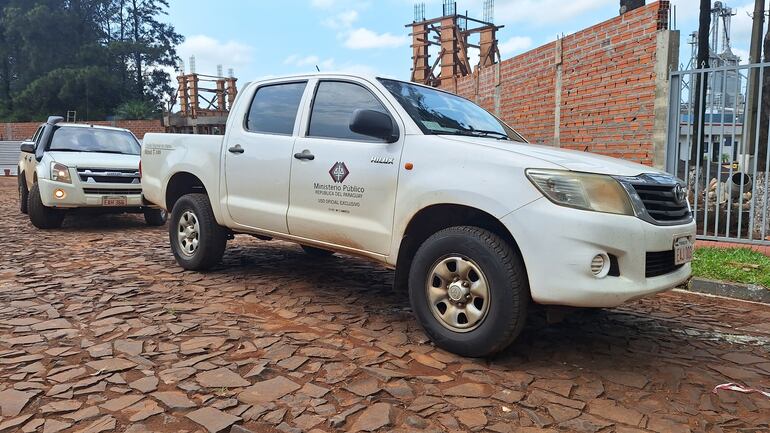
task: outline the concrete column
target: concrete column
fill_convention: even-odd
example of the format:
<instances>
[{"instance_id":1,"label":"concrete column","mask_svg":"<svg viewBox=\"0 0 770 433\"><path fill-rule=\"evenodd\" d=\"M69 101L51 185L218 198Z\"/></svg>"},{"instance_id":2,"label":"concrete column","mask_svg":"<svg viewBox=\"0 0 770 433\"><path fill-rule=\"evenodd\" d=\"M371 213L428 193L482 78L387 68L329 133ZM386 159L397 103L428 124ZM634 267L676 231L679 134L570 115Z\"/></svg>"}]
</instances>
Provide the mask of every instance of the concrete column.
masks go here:
<instances>
[{"instance_id":1,"label":"concrete column","mask_svg":"<svg viewBox=\"0 0 770 433\"><path fill-rule=\"evenodd\" d=\"M555 87L554 92L554 123L553 146L560 147L561 106L562 84L563 45L563 38L558 38L555 44L555 76L554 83Z\"/></svg>"},{"instance_id":2,"label":"concrete column","mask_svg":"<svg viewBox=\"0 0 770 433\"><path fill-rule=\"evenodd\" d=\"M676 107L670 107L670 91L669 72L677 69L680 40L680 33L676 30L661 30L657 32L654 70L655 78L655 93L653 113L652 143L653 153L653 167L661 169L666 169L668 116L679 116L679 113L671 112ZM677 142L670 145L678 146Z\"/></svg>"},{"instance_id":3,"label":"concrete column","mask_svg":"<svg viewBox=\"0 0 770 433\"><path fill-rule=\"evenodd\" d=\"M456 17L450 16L442 19L440 32L441 54L441 60L440 64L441 70L440 76L441 80L441 87L446 89L451 88L456 91L452 83L457 73L457 67L455 60L458 51L455 28L456 26Z\"/></svg>"},{"instance_id":4,"label":"concrete column","mask_svg":"<svg viewBox=\"0 0 770 433\"><path fill-rule=\"evenodd\" d=\"M496 46L496 27L487 27L479 33L480 47L480 67L487 67L495 64L495 54L494 50Z\"/></svg>"},{"instance_id":5,"label":"concrete column","mask_svg":"<svg viewBox=\"0 0 770 433\"><path fill-rule=\"evenodd\" d=\"M426 84L429 74L429 53L428 49L429 45L427 29L427 25L423 23L415 23L412 27L412 39L413 60L412 77L411 81L419 83Z\"/></svg>"}]
</instances>

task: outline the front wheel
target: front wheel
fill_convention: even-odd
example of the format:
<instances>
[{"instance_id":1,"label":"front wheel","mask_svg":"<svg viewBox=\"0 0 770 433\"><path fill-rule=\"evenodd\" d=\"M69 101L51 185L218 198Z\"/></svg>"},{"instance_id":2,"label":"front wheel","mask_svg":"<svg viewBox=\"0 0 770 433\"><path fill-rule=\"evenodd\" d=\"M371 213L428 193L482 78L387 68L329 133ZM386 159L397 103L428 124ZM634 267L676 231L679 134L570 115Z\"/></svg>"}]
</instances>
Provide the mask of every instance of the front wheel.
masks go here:
<instances>
[{"instance_id":1,"label":"front wheel","mask_svg":"<svg viewBox=\"0 0 770 433\"><path fill-rule=\"evenodd\" d=\"M174 205L169 226L169 238L173 253L179 265L188 270L207 270L220 262L226 246L227 238L227 231L217 223L207 195L197 193L184 195Z\"/></svg>"},{"instance_id":2,"label":"front wheel","mask_svg":"<svg viewBox=\"0 0 770 433\"><path fill-rule=\"evenodd\" d=\"M25 177L23 174L19 174L18 179L18 194L20 211L23 215L28 213L28 202L29 192L27 188L26 183Z\"/></svg>"},{"instance_id":3,"label":"front wheel","mask_svg":"<svg viewBox=\"0 0 770 433\"><path fill-rule=\"evenodd\" d=\"M40 229L50 229L59 228L62 224L65 216L64 211L47 207L43 204L38 183L34 183L29 193L28 198L28 212L31 223L36 227Z\"/></svg>"},{"instance_id":4,"label":"front wheel","mask_svg":"<svg viewBox=\"0 0 770 433\"><path fill-rule=\"evenodd\" d=\"M144 217L147 225L152 226L161 226L165 224L167 220L167 212L162 209L146 209L144 212Z\"/></svg>"},{"instance_id":5,"label":"front wheel","mask_svg":"<svg viewBox=\"0 0 770 433\"><path fill-rule=\"evenodd\" d=\"M521 257L507 242L489 231L477 227L462 226L445 229L429 237L419 248L412 263L409 276L409 293L411 306L424 330L436 345L451 352L464 356L479 357L492 355L504 349L514 341L524 326L529 298L528 280Z\"/></svg>"}]
</instances>

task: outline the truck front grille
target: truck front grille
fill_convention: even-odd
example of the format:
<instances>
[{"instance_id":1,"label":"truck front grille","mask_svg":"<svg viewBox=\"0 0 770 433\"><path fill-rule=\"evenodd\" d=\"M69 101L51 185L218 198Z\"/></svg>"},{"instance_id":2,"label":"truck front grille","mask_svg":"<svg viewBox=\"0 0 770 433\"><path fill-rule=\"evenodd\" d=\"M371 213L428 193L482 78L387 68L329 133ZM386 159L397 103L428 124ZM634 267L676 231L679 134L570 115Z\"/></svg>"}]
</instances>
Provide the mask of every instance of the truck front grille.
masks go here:
<instances>
[{"instance_id":1,"label":"truck front grille","mask_svg":"<svg viewBox=\"0 0 770 433\"><path fill-rule=\"evenodd\" d=\"M140 175L138 170L132 169L105 169L83 168L78 168L77 171L81 182L88 183L100 183L123 184L140 184Z\"/></svg>"},{"instance_id":2,"label":"truck front grille","mask_svg":"<svg viewBox=\"0 0 770 433\"><path fill-rule=\"evenodd\" d=\"M634 183L632 185L642 201L649 216L656 221L661 222L687 221L691 218L686 199L678 200L676 194L677 185L672 185L652 184L648 183L642 184Z\"/></svg>"},{"instance_id":3,"label":"truck front grille","mask_svg":"<svg viewBox=\"0 0 770 433\"><path fill-rule=\"evenodd\" d=\"M669 251L651 252L646 252L646 264L645 273L647 278L664 275L675 271L684 265L675 265L674 250L667 250Z\"/></svg>"},{"instance_id":4,"label":"truck front grille","mask_svg":"<svg viewBox=\"0 0 770 433\"><path fill-rule=\"evenodd\" d=\"M83 190L85 194L100 195L135 195L141 193L141 189L133 188L84 188Z\"/></svg>"}]
</instances>

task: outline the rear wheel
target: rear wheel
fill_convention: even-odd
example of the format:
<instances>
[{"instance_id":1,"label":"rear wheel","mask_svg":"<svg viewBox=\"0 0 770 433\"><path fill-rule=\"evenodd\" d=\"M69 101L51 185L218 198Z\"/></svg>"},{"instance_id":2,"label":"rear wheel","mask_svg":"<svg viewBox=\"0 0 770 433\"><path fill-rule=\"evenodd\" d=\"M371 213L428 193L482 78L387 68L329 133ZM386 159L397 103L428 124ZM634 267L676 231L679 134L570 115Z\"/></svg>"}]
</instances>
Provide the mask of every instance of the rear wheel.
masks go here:
<instances>
[{"instance_id":1,"label":"rear wheel","mask_svg":"<svg viewBox=\"0 0 770 433\"><path fill-rule=\"evenodd\" d=\"M320 258L329 257L335 253L332 251L311 246L301 245L301 246L305 253L313 257Z\"/></svg>"},{"instance_id":2,"label":"rear wheel","mask_svg":"<svg viewBox=\"0 0 770 433\"><path fill-rule=\"evenodd\" d=\"M165 224L167 220L167 212L162 209L146 209L144 212L144 217L147 225L152 226L161 226Z\"/></svg>"},{"instance_id":3,"label":"rear wheel","mask_svg":"<svg viewBox=\"0 0 770 433\"><path fill-rule=\"evenodd\" d=\"M59 228L62 224L65 216L64 211L47 207L43 204L39 188L39 184L35 182L28 194L28 211L30 220L33 225L40 229L50 229Z\"/></svg>"},{"instance_id":4,"label":"rear wheel","mask_svg":"<svg viewBox=\"0 0 770 433\"><path fill-rule=\"evenodd\" d=\"M445 229L429 237L419 248L412 263L409 278L409 291L411 306L423 328L436 345L459 355L476 357L492 355L506 348L519 334L524 326L529 298L529 288L523 263L517 252L497 235L478 227L460 226Z\"/></svg>"},{"instance_id":5,"label":"rear wheel","mask_svg":"<svg viewBox=\"0 0 770 433\"><path fill-rule=\"evenodd\" d=\"M27 188L26 183L25 177L22 172L18 177L18 191L20 212L24 214L28 214L28 202L29 192Z\"/></svg>"},{"instance_id":6,"label":"rear wheel","mask_svg":"<svg viewBox=\"0 0 770 433\"><path fill-rule=\"evenodd\" d=\"M188 270L204 270L209 269L220 262L226 246L227 238L227 231L216 222L208 196L204 194L197 193L182 196L174 205L169 226L169 238L173 253L179 265Z\"/></svg>"}]
</instances>

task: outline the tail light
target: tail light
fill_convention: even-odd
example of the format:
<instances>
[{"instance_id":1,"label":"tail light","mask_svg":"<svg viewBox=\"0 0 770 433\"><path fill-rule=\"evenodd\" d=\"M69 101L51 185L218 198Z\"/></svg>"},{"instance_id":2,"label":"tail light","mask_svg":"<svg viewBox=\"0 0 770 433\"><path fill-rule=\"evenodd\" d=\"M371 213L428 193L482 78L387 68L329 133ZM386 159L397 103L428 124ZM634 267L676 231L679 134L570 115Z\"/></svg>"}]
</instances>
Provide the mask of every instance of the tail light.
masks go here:
<instances>
[{"instance_id":1,"label":"tail light","mask_svg":"<svg viewBox=\"0 0 770 433\"><path fill-rule=\"evenodd\" d=\"M142 163L140 159L139 166L139 176L141 180L142 174Z\"/></svg>"}]
</instances>

